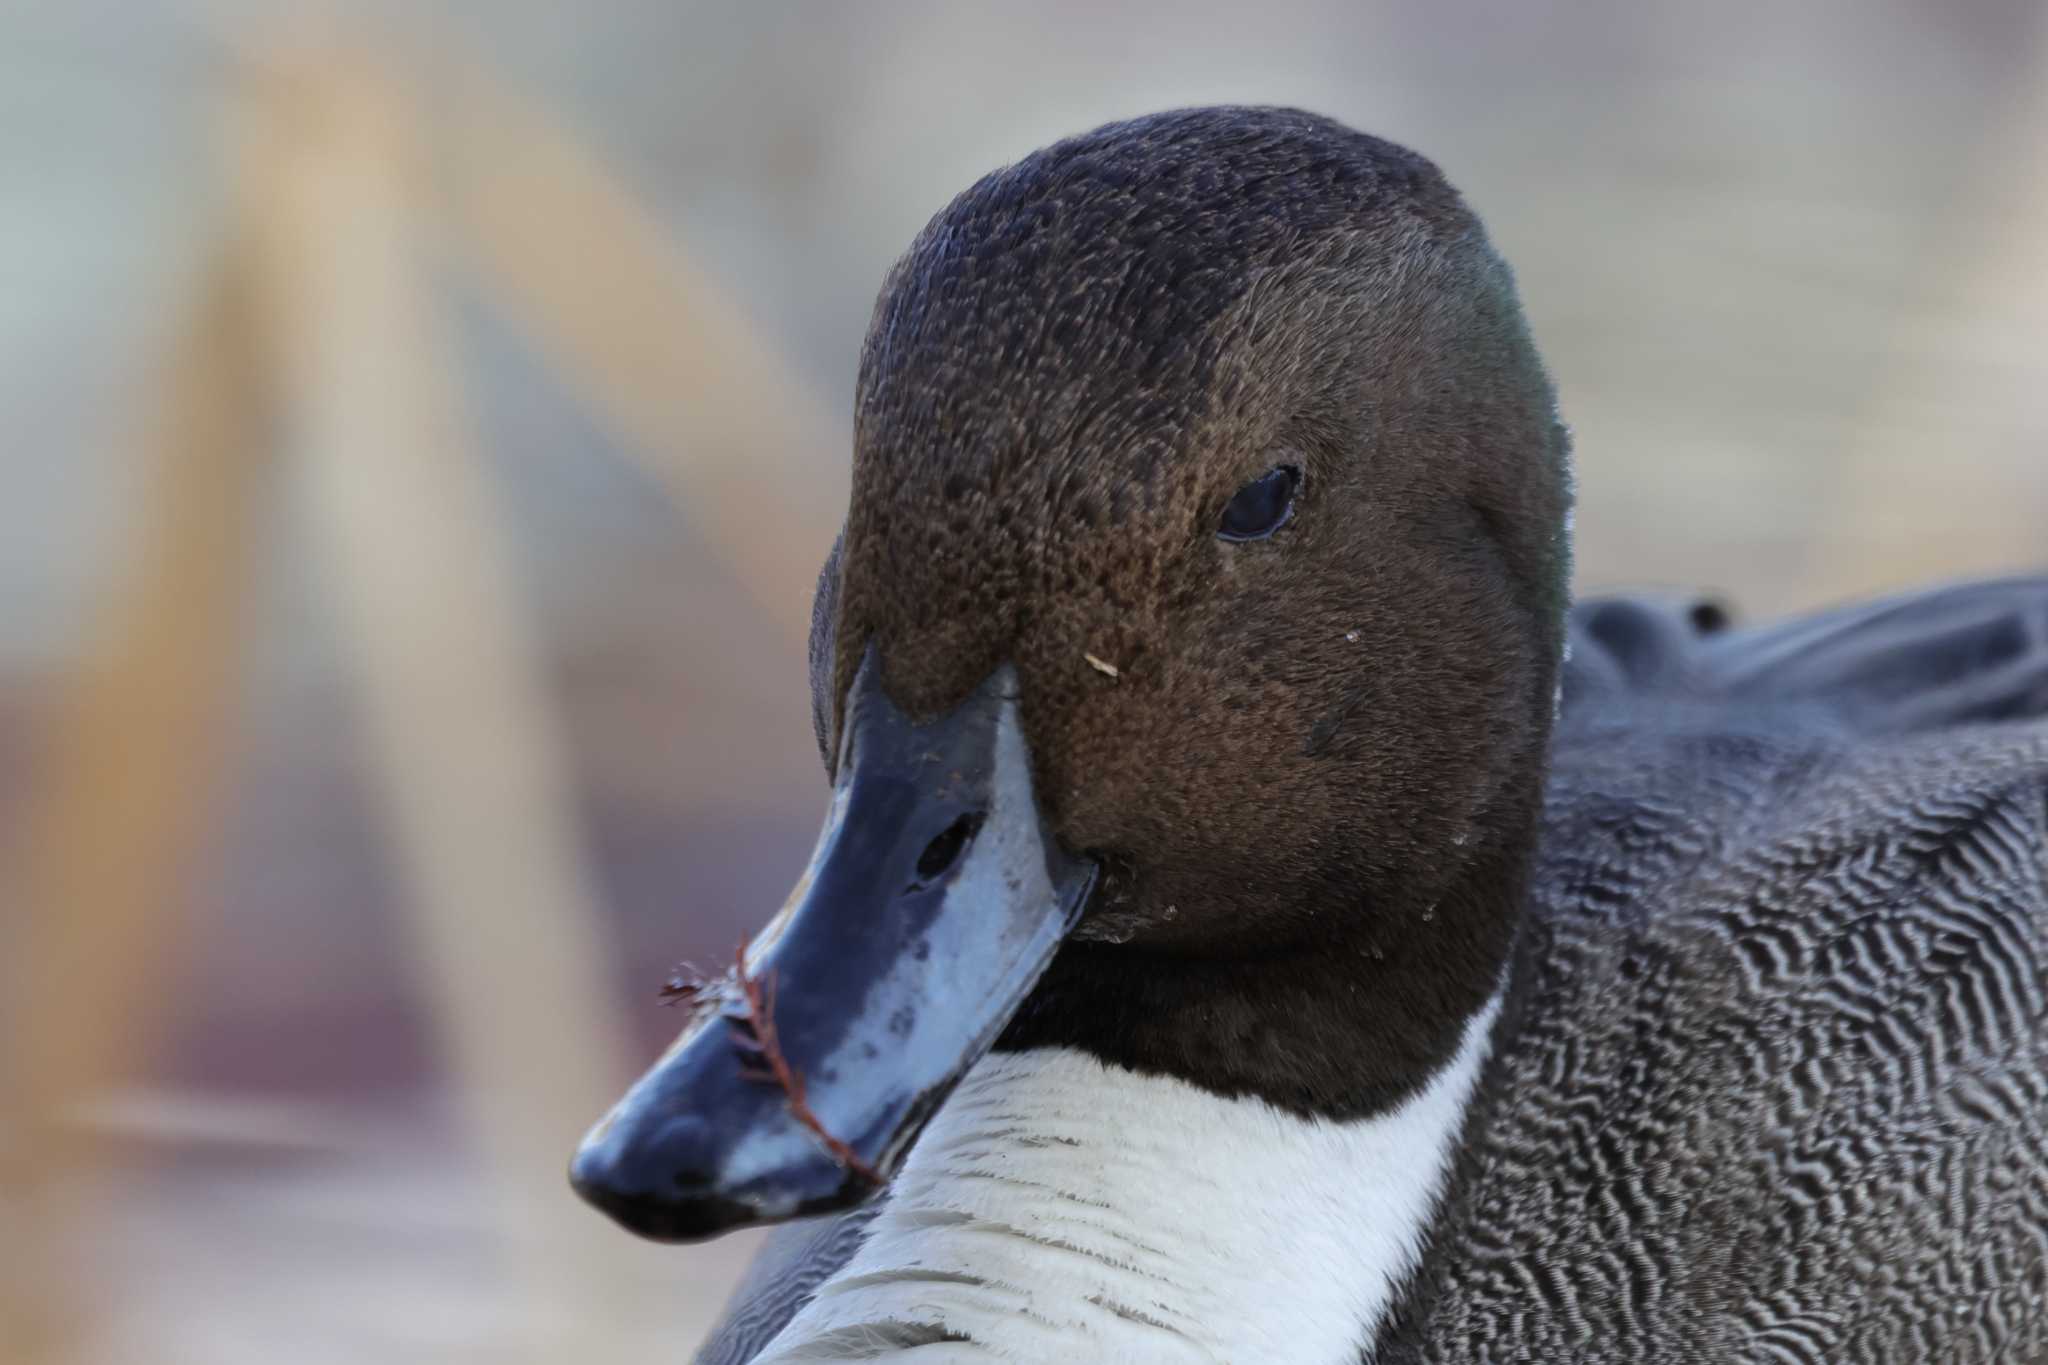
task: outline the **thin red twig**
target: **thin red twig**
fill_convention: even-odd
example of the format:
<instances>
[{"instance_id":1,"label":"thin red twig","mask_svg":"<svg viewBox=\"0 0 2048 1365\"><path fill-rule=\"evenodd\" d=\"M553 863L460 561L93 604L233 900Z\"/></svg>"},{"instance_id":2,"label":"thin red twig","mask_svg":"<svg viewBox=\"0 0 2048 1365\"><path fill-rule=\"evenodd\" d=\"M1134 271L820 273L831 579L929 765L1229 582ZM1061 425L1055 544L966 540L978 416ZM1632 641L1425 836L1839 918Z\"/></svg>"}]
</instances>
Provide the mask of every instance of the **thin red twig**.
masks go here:
<instances>
[{"instance_id":1,"label":"thin red twig","mask_svg":"<svg viewBox=\"0 0 2048 1365\"><path fill-rule=\"evenodd\" d=\"M775 978L772 971L760 977L749 976L743 942L736 953L734 974L746 1011L745 1016L730 1016L735 1043L742 1055L742 1075L749 1080L780 1085L792 1116L815 1135L830 1154L844 1166L872 1184L881 1185L883 1177L847 1144L833 1135L810 1108L805 1097L804 1082L783 1053L776 1034L773 1011Z\"/></svg>"}]
</instances>

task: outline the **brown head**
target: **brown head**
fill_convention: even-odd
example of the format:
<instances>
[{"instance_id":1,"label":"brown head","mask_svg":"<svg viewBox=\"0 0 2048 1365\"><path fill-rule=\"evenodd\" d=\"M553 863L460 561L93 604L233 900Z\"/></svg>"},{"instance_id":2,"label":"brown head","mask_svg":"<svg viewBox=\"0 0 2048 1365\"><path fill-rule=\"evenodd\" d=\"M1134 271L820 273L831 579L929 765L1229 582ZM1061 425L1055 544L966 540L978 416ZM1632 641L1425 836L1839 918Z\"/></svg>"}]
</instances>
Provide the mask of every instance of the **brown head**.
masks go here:
<instances>
[{"instance_id":1,"label":"brown head","mask_svg":"<svg viewBox=\"0 0 2048 1365\"><path fill-rule=\"evenodd\" d=\"M1436 1068L1498 981L1511 946L1537 813L1566 602L1567 441L1511 285L1477 220L1431 164L1407 151L1296 110L1224 108L1172 113L1110 126L1047 149L984 179L933 219L886 281L862 357L850 516L821 580L811 666L820 745L840 789L885 743L861 738L884 710L909 744L957 734L967 714L1019 730L1062 944L973 1036L974 1047L1058 1044L1303 1112L1351 1117L1394 1103ZM952 855L992 839L987 784L949 759L907 779L951 800L897 843L950 831ZM922 1096L876 1155L895 1156L937 1099Z\"/></svg>"}]
</instances>

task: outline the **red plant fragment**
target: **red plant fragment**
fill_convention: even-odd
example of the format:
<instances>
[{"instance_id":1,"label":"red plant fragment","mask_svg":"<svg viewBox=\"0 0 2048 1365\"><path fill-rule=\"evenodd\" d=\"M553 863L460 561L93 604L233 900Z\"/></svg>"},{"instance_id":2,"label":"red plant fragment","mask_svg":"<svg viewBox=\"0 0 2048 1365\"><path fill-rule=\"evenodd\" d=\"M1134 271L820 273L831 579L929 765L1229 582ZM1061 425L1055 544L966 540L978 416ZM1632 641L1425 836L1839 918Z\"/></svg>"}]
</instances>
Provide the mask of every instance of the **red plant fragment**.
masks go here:
<instances>
[{"instance_id":1,"label":"red plant fragment","mask_svg":"<svg viewBox=\"0 0 2048 1365\"><path fill-rule=\"evenodd\" d=\"M844 1142L833 1135L809 1107L802 1078L784 1056L776 1034L773 1014L775 979L772 971L760 977L749 976L743 942L736 953L734 972L745 1014L727 1016L735 1046L741 1055L743 1077L756 1082L778 1085L784 1092L790 1115L815 1135L830 1154L843 1166L876 1186L883 1183L881 1175Z\"/></svg>"}]
</instances>

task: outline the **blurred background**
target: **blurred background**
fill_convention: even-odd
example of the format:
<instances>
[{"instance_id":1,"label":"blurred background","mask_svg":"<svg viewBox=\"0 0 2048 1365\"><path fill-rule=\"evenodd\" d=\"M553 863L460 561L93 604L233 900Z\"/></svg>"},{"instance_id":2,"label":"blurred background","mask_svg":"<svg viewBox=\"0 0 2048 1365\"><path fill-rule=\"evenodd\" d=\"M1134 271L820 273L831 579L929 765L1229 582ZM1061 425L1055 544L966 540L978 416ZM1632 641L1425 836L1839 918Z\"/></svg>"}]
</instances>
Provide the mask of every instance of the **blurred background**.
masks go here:
<instances>
[{"instance_id":1,"label":"blurred background","mask_svg":"<svg viewBox=\"0 0 2048 1365\"><path fill-rule=\"evenodd\" d=\"M5 1016L0 1265L8 1360L198 1363L685 1359L754 1245L641 1246L573 1202L561 1171L578 1135L674 1029L655 994L679 959L716 964L782 900L823 809L801 664L810 587L843 507L856 351L881 274L927 217L979 174L1061 135L1162 106L1230 101L1299 103L1424 150L1467 192L1511 262L1578 437L1580 586L1706 585L1758 616L1917 582L2048 562L2048 13L2037 0L1520 3L703 5L682 0L386 4L310 13L232 0L12 0L0 9L0 1001Z\"/></svg>"}]
</instances>

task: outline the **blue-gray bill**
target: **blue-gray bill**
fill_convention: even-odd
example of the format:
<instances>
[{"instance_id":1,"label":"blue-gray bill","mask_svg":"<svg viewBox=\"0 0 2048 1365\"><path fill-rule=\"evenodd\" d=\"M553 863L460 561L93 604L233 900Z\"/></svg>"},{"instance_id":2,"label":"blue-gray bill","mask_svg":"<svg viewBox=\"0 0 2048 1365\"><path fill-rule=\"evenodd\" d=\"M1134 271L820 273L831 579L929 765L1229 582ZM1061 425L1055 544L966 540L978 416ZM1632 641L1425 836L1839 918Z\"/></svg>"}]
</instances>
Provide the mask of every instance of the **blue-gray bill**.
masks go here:
<instances>
[{"instance_id":1,"label":"blue-gray bill","mask_svg":"<svg viewBox=\"0 0 2048 1365\"><path fill-rule=\"evenodd\" d=\"M661 1240L696 1240L738 1227L852 1207L886 1181L948 1092L996 1040L1082 911L1096 874L1094 864L1069 856L1041 829L1011 669L1003 666L955 711L916 725L883 694L872 649L849 688L833 799L812 861L782 910L746 951L734 981L587 1136L571 1165L571 1181L582 1196L635 1233Z\"/></svg>"}]
</instances>

